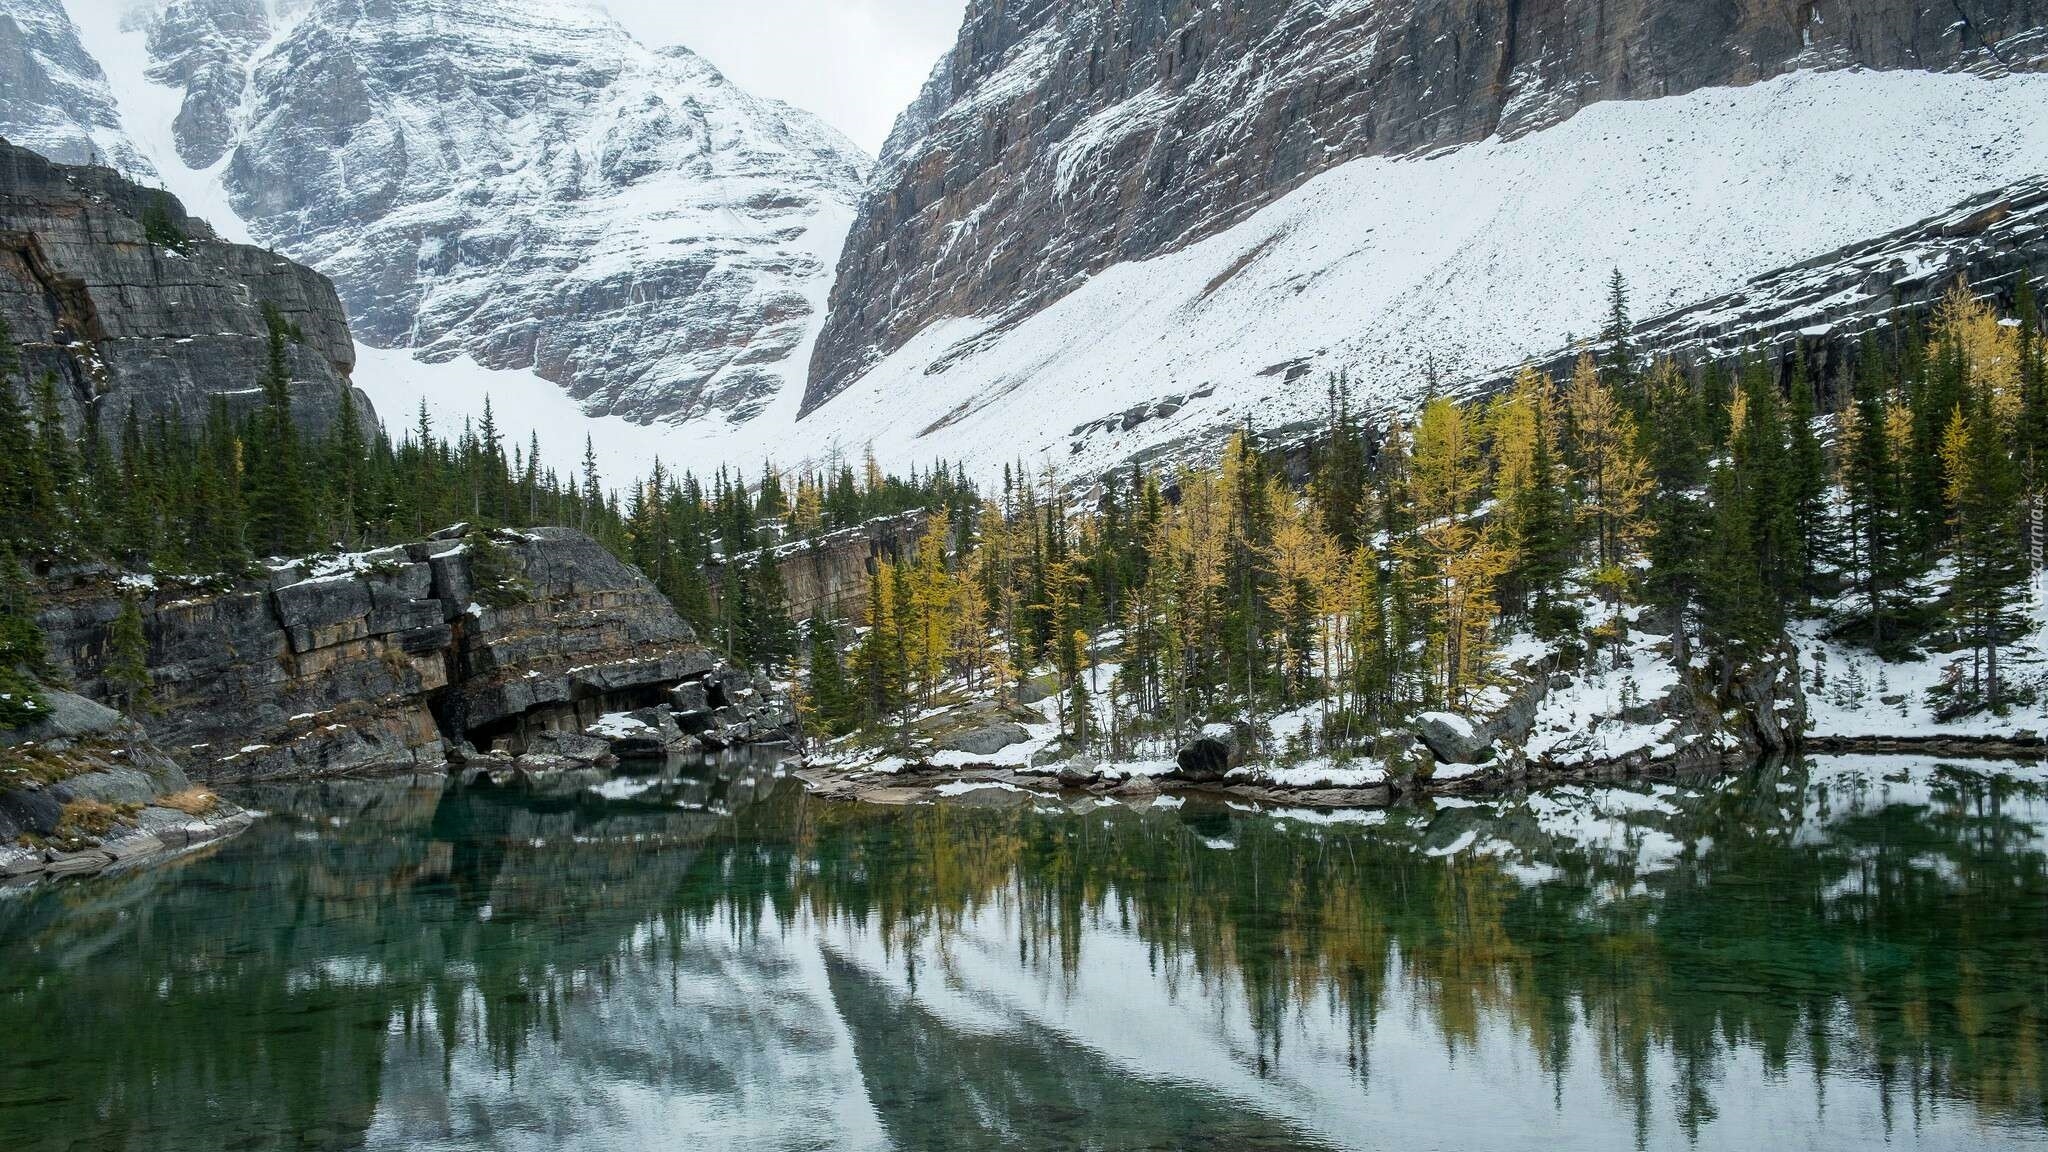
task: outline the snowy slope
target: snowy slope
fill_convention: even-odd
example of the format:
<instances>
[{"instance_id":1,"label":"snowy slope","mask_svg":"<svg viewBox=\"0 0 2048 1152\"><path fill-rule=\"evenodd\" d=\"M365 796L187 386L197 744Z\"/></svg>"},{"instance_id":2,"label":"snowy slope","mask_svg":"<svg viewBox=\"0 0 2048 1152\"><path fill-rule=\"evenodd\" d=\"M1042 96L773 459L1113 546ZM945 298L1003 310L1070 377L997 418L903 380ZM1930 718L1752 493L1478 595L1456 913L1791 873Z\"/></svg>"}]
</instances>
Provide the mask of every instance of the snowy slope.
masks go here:
<instances>
[{"instance_id":1,"label":"snowy slope","mask_svg":"<svg viewBox=\"0 0 2048 1152\"><path fill-rule=\"evenodd\" d=\"M1363 158L1327 173L1225 233L1172 255L1112 267L1057 303L1005 330L989 319L936 322L799 425L805 443L874 441L884 459L962 458L986 472L1018 458L1085 472L1245 421L1266 429L1315 416L1323 397L1322 374L1348 368L1371 403L1410 403L1436 380L1444 387L1598 331L1609 269L1623 269L1643 315L1707 299L1766 271L1914 222L1972 193L2048 168L2048 77L1849 71L1792 74L1763 84L1652 101L1601 103L1546 131L1410 159ZM1138 419L1161 396L1183 401L1170 416ZM745 430L750 439L777 436L765 422Z\"/></svg>"}]
</instances>

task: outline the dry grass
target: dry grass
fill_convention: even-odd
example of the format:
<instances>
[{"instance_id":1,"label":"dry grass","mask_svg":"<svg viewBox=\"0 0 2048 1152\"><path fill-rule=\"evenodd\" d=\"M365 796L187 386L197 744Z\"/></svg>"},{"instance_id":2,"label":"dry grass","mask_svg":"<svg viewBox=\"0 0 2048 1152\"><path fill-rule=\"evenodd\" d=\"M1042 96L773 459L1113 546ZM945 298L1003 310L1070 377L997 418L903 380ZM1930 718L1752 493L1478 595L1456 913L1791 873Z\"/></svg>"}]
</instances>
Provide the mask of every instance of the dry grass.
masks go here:
<instances>
[{"instance_id":1,"label":"dry grass","mask_svg":"<svg viewBox=\"0 0 2048 1152\"><path fill-rule=\"evenodd\" d=\"M154 802L156 806L172 809L194 817L206 817L221 803L218 796L204 789L195 787L159 798Z\"/></svg>"}]
</instances>

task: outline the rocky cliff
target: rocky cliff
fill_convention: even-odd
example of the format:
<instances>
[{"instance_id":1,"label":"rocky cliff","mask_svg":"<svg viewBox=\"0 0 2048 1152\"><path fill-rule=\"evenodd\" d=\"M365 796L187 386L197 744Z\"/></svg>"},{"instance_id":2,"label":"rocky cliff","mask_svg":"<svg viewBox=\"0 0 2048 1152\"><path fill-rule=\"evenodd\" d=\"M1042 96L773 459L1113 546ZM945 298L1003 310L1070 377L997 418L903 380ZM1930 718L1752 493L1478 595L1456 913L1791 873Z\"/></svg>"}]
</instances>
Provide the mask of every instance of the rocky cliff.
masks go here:
<instances>
[{"instance_id":1,"label":"rocky cliff","mask_svg":"<svg viewBox=\"0 0 2048 1152\"><path fill-rule=\"evenodd\" d=\"M914 557L925 532L926 513L914 512L901 515L881 517L860 526L832 532L813 540L777 546L773 551L784 590L788 614L793 621L804 621L820 613L845 620L858 615L868 596L870 582L880 561L899 563ZM736 556L733 562L715 561L705 567L713 611L720 610L727 572L734 563L743 569L758 562L758 552Z\"/></svg>"},{"instance_id":2,"label":"rocky cliff","mask_svg":"<svg viewBox=\"0 0 2048 1152\"><path fill-rule=\"evenodd\" d=\"M1317 174L1363 156L1407 154L1550 127L1596 101L1663 97L1813 68L2032 70L2048 61L2048 27L2026 0L1984 0L1936 9L1894 0L1731 5L1692 0L1603 3L1508 0L1268 0L1209 6L1169 0L975 0L955 46L887 146L846 247L804 402L811 410L936 319L1016 315L1037 309L1109 265L1177 249L1228 227Z\"/></svg>"},{"instance_id":3,"label":"rocky cliff","mask_svg":"<svg viewBox=\"0 0 2048 1152\"><path fill-rule=\"evenodd\" d=\"M541 528L530 533L464 534L361 554L327 557L278 568L264 585L226 589L153 587L142 602L158 713L147 721L151 734L203 782L317 776L412 766L440 769L451 757L496 751L508 758L568 739L570 757L602 756L605 746L585 747L580 735L609 713L673 708L672 690L694 684L697 703L669 721L713 733L739 728L719 743L783 735L789 719L759 687L719 666L651 583L579 532ZM94 581L52 594L40 618L57 668L85 695L102 695L110 626L120 610L122 589Z\"/></svg>"},{"instance_id":4,"label":"rocky cliff","mask_svg":"<svg viewBox=\"0 0 2048 1152\"><path fill-rule=\"evenodd\" d=\"M258 404L269 330L262 306L274 307L296 334L289 349L294 415L313 434L323 431L350 385L355 352L342 304L326 277L263 249L223 242L171 195L130 182L107 167L58 165L31 151L0 141L0 313L12 329L29 379L55 374L68 419L76 427L87 403L97 403L105 425L115 429L131 407L143 415L170 412L195 425L205 419L213 397L225 397L237 414Z\"/></svg>"}]
</instances>

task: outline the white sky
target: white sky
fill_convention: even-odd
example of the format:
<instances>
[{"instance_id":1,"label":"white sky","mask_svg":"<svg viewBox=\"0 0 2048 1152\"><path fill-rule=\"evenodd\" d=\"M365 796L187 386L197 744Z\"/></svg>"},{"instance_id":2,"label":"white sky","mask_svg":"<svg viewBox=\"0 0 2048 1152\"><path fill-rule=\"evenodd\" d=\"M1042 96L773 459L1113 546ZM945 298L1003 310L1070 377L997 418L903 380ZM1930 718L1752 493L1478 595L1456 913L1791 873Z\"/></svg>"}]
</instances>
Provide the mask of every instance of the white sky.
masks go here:
<instances>
[{"instance_id":1,"label":"white sky","mask_svg":"<svg viewBox=\"0 0 2048 1152\"><path fill-rule=\"evenodd\" d=\"M603 0L615 17L643 42L658 47L681 43L712 61L734 81L757 95L778 98L822 116L871 153L878 152L897 114L910 104L941 55L953 45L966 0Z\"/></svg>"}]
</instances>

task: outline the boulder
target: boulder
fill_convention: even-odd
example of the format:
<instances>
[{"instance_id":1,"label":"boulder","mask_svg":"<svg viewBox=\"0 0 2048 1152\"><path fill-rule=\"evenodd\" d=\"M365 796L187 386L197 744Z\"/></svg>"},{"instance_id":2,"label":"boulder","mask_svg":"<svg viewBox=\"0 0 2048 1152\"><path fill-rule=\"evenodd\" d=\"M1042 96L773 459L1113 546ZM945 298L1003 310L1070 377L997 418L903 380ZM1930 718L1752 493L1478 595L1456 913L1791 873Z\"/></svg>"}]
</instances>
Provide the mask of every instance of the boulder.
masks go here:
<instances>
[{"instance_id":1,"label":"boulder","mask_svg":"<svg viewBox=\"0 0 2048 1152\"><path fill-rule=\"evenodd\" d=\"M1204 728L1202 734L1182 747L1176 755L1177 768L1176 775L1184 779L1200 782L1220 780L1232 769L1242 766L1251 756L1256 746L1247 733L1231 725L1215 724Z\"/></svg>"},{"instance_id":2,"label":"boulder","mask_svg":"<svg viewBox=\"0 0 2048 1152\"><path fill-rule=\"evenodd\" d=\"M1417 735L1439 762L1447 764L1472 765L1482 763L1493 757L1493 736L1481 723L1463 715L1447 712L1429 712L1417 717L1413 724Z\"/></svg>"},{"instance_id":3,"label":"boulder","mask_svg":"<svg viewBox=\"0 0 2048 1152\"><path fill-rule=\"evenodd\" d=\"M1030 740L1029 732L1020 725L1007 723L974 728L946 734L934 740L936 750L957 752L980 756L992 755L1006 748Z\"/></svg>"},{"instance_id":4,"label":"boulder","mask_svg":"<svg viewBox=\"0 0 2048 1152\"><path fill-rule=\"evenodd\" d=\"M34 723L16 730L0 730L0 748L30 742L44 743L60 739L74 739L111 734L124 725L124 717L116 710L72 693L54 690L42 690L41 695L46 706L46 713Z\"/></svg>"},{"instance_id":5,"label":"boulder","mask_svg":"<svg viewBox=\"0 0 2048 1152\"><path fill-rule=\"evenodd\" d=\"M602 766L617 762L608 740L575 732L547 731L532 735L527 739L525 749L518 759L520 766L532 769L571 766Z\"/></svg>"},{"instance_id":6,"label":"boulder","mask_svg":"<svg viewBox=\"0 0 2048 1152\"><path fill-rule=\"evenodd\" d=\"M700 681L679 684L669 693L670 705L673 711L680 715L707 714L711 711L706 684Z\"/></svg>"}]
</instances>

